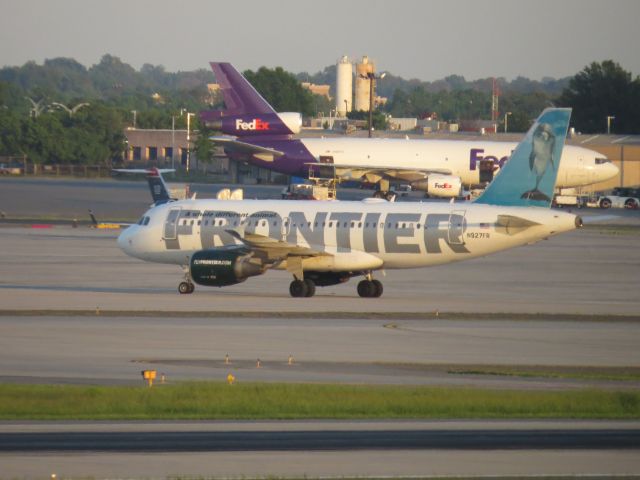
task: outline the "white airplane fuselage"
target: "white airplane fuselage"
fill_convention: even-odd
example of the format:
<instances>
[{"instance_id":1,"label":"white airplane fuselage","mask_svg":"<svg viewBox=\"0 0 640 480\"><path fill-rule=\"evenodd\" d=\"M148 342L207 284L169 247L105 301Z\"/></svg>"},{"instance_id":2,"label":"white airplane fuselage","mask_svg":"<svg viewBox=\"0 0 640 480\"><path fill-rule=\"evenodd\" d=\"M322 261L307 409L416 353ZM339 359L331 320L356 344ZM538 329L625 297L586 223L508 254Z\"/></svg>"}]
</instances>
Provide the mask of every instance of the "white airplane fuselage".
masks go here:
<instances>
[{"instance_id":1,"label":"white airplane fuselage","mask_svg":"<svg viewBox=\"0 0 640 480\"><path fill-rule=\"evenodd\" d=\"M299 140L317 161L322 157L330 157L337 168L342 165L396 169L436 170L449 171L451 175L460 177L463 185L475 185L486 182L480 176L481 166L492 168L494 176L509 158L518 143L512 142L450 140L431 140L370 138L304 138ZM556 182L556 188L566 188L584 186L605 181L617 175L620 170L602 154L592 150L572 145L565 145Z\"/></svg>"},{"instance_id":2,"label":"white airplane fuselage","mask_svg":"<svg viewBox=\"0 0 640 480\"><path fill-rule=\"evenodd\" d=\"M578 221L576 215L537 207L508 207L468 203L408 202L395 203L372 199L356 202L341 201L211 200L180 200L152 208L142 217L141 222L124 230L118 240L119 247L130 256L153 262L187 265L194 252L224 246L241 244L237 237L255 236L318 252L313 255L306 255L302 261L302 269L317 271L364 271L424 267L473 258L538 241L549 236L576 228ZM276 267L286 268L286 261Z\"/></svg>"}]
</instances>

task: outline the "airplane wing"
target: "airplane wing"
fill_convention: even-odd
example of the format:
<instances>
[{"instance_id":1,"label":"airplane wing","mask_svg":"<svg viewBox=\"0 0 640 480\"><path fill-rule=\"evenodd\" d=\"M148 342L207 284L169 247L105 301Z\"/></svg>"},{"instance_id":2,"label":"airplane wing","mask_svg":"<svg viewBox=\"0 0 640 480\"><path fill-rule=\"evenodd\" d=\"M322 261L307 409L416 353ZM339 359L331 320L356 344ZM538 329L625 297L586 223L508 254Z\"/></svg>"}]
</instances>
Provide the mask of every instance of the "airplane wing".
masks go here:
<instances>
[{"instance_id":1,"label":"airplane wing","mask_svg":"<svg viewBox=\"0 0 640 480\"><path fill-rule=\"evenodd\" d=\"M302 258L329 255L331 254L324 252L310 248L300 246L254 233L246 233L242 236L239 232L232 230L225 230L231 235L250 249L266 264L276 265L286 260L286 270L299 279L303 278Z\"/></svg>"},{"instance_id":2,"label":"airplane wing","mask_svg":"<svg viewBox=\"0 0 640 480\"><path fill-rule=\"evenodd\" d=\"M263 161L272 161L284 155L284 152L269 148L255 145L237 140L235 137L221 136L215 137L209 137L210 142L223 147L228 152L252 155Z\"/></svg>"},{"instance_id":3,"label":"airplane wing","mask_svg":"<svg viewBox=\"0 0 640 480\"><path fill-rule=\"evenodd\" d=\"M326 255L330 255L324 252L310 248L303 247L280 240L274 239L267 236L251 233L247 233L241 234L234 230L225 230L228 233L259 255L271 260L278 259L284 259L289 256L304 257L308 257Z\"/></svg>"},{"instance_id":4,"label":"airplane wing","mask_svg":"<svg viewBox=\"0 0 640 480\"><path fill-rule=\"evenodd\" d=\"M308 166L317 165L321 168L331 168L335 170L335 176L343 180L358 180L363 181L376 182L381 179L398 180L409 182L413 182L426 179L430 174L439 174L450 175L453 173L448 169L426 169L406 168L394 166L383 166L338 164L308 163Z\"/></svg>"}]
</instances>

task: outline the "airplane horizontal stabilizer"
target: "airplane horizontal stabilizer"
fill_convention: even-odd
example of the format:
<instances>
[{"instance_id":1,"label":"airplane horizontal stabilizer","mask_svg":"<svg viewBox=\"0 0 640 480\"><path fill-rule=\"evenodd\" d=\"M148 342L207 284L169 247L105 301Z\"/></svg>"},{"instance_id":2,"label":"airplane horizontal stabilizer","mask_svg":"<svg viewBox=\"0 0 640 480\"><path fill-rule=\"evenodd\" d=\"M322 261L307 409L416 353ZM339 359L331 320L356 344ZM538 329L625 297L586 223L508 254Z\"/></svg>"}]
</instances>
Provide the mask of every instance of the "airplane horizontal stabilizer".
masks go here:
<instances>
[{"instance_id":1,"label":"airplane horizontal stabilizer","mask_svg":"<svg viewBox=\"0 0 640 480\"><path fill-rule=\"evenodd\" d=\"M253 155L265 161L271 161L284 155L284 152L273 149L239 141L232 137L209 137L210 142L223 147L227 152Z\"/></svg>"},{"instance_id":2,"label":"airplane horizontal stabilizer","mask_svg":"<svg viewBox=\"0 0 640 480\"><path fill-rule=\"evenodd\" d=\"M496 230L497 232L509 235L514 235L523 231L531 227L538 226L541 224L524 218L511 215L498 215L496 226Z\"/></svg>"}]
</instances>

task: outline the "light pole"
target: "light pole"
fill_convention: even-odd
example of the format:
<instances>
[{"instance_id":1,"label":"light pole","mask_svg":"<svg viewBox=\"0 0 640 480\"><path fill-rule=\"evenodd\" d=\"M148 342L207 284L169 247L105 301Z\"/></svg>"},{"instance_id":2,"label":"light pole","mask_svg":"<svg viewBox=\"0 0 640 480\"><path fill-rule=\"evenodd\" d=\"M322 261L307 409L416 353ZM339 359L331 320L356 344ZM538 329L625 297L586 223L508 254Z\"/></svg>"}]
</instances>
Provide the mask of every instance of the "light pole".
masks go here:
<instances>
[{"instance_id":1,"label":"light pole","mask_svg":"<svg viewBox=\"0 0 640 480\"><path fill-rule=\"evenodd\" d=\"M608 116L606 117L607 121L607 135L609 135L610 134L611 120L613 120L617 117L613 116Z\"/></svg>"},{"instance_id":2,"label":"light pole","mask_svg":"<svg viewBox=\"0 0 640 480\"><path fill-rule=\"evenodd\" d=\"M512 112L506 112L504 116L504 133L507 133L508 129L507 127L508 123L508 116L512 114Z\"/></svg>"},{"instance_id":3,"label":"light pole","mask_svg":"<svg viewBox=\"0 0 640 480\"><path fill-rule=\"evenodd\" d=\"M171 158L172 162L172 169L176 170L175 169L175 115L172 115L172 148L171 152L172 152Z\"/></svg>"},{"instance_id":4,"label":"light pole","mask_svg":"<svg viewBox=\"0 0 640 480\"><path fill-rule=\"evenodd\" d=\"M374 72L367 72L366 75L359 74L361 78L368 79L370 84L369 101L369 138L371 138L373 129L372 123L373 119L373 100L374 82L375 80L384 78L387 72L383 72L380 76L376 76Z\"/></svg>"},{"instance_id":5,"label":"light pole","mask_svg":"<svg viewBox=\"0 0 640 480\"><path fill-rule=\"evenodd\" d=\"M65 105L60 103L55 102L50 105L58 107L64 110L71 116L75 113L81 108L85 106L89 106L91 104L87 103L80 103L74 107L70 108Z\"/></svg>"},{"instance_id":6,"label":"light pole","mask_svg":"<svg viewBox=\"0 0 640 480\"><path fill-rule=\"evenodd\" d=\"M196 114L187 112L187 155L186 170L187 174L189 173L190 169L190 118Z\"/></svg>"},{"instance_id":7,"label":"light pole","mask_svg":"<svg viewBox=\"0 0 640 480\"><path fill-rule=\"evenodd\" d=\"M136 129L136 122L137 112L136 110L132 110L133 116L133 129Z\"/></svg>"}]
</instances>

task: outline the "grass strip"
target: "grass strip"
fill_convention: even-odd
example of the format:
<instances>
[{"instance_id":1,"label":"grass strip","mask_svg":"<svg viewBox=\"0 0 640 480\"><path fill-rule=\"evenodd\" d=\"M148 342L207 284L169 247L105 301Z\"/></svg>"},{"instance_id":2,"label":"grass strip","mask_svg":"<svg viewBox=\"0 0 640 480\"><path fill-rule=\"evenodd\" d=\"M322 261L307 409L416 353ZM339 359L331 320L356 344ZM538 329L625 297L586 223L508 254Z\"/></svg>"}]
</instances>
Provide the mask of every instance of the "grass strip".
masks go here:
<instances>
[{"instance_id":1,"label":"grass strip","mask_svg":"<svg viewBox=\"0 0 640 480\"><path fill-rule=\"evenodd\" d=\"M509 366L490 365L486 366L454 366L446 367L446 372L450 374L469 375L478 375L501 376L527 378L546 378L565 379L630 382L631 381L640 381L640 367L589 367L539 366Z\"/></svg>"},{"instance_id":2,"label":"grass strip","mask_svg":"<svg viewBox=\"0 0 640 480\"><path fill-rule=\"evenodd\" d=\"M585 225L582 228L589 231L595 232L606 235L627 235L636 236L640 235L640 226L636 225L626 225L606 224L602 224L594 223Z\"/></svg>"},{"instance_id":3,"label":"grass strip","mask_svg":"<svg viewBox=\"0 0 640 480\"><path fill-rule=\"evenodd\" d=\"M575 390L567 391L524 391L412 386L380 386L252 383L229 385L219 382L191 382L171 385L147 386L93 386L0 384L0 420L58 420L219 419L253 420L260 419L422 419L451 418L556 418L579 419L640 419L640 392L630 391Z\"/></svg>"}]
</instances>

